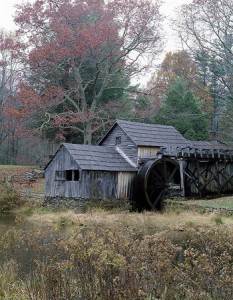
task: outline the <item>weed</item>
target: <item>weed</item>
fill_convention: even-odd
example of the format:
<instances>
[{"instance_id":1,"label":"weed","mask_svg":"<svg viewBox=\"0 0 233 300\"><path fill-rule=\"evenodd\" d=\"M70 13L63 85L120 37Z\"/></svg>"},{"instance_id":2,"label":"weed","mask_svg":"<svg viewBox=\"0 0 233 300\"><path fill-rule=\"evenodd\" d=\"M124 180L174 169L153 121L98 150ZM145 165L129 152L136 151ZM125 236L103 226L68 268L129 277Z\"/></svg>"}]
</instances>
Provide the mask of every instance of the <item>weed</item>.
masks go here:
<instances>
[{"instance_id":1,"label":"weed","mask_svg":"<svg viewBox=\"0 0 233 300\"><path fill-rule=\"evenodd\" d=\"M23 200L17 192L12 188L2 183L0 185L0 210L4 211L8 211L21 206L24 202Z\"/></svg>"},{"instance_id":2,"label":"weed","mask_svg":"<svg viewBox=\"0 0 233 300\"><path fill-rule=\"evenodd\" d=\"M216 225L220 225L224 224L223 220L222 220L221 216L216 216L211 219L215 222Z\"/></svg>"},{"instance_id":3,"label":"weed","mask_svg":"<svg viewBox=\"0 0 233 300\"><path fill-rule=\"evenodd\" d=\"M135 300L148 299L187 299L191 300L220 299L221 294L225 300L232 300L233 290L233 272L232 268L233 258L233 236L231 231L222 226L215 226L211 228L201 227L198 231L190 225L185 227L183 231L172 229L161 230L158 226L153 226L156 218L165 218L164 214L145 213L144 215L123 213L121 222L113 215L100 215L98 223L96 214L83 214L83 220L79 219L79 224L86 225L68 229L66 224L70 225L71 214L62 218L58 216L61 226L65 226L66 230L44 227L40 229L36 228L25 231L16 228L5 233L0 240L0 247L6 254L6 261L15 261L18 267L11 273L15 275L11 277L4 271L2 282L11 282L17 287L18 299L52 300L75 299L111 300L131 299ZM12 293L5 284L1 289L3 293ZM111 216L111 223L103 222L103 217ZM20 287L16 277L21 275ZM26 260L28 267L21 269ZM7 299L17 299L12 297ZM88 221L89 216L92 220Z\"/></svg>"},{"instance_id":4,"label":"weed","mask_svg":"<svg viewBox=\"0 0 233 300\"><path fill-rule=\"evenodd\" d=\"M190 227L194 227L194 222L192 221L187 221L185 224L186 226L192 228Z\"/></svg>"}]
</instances>

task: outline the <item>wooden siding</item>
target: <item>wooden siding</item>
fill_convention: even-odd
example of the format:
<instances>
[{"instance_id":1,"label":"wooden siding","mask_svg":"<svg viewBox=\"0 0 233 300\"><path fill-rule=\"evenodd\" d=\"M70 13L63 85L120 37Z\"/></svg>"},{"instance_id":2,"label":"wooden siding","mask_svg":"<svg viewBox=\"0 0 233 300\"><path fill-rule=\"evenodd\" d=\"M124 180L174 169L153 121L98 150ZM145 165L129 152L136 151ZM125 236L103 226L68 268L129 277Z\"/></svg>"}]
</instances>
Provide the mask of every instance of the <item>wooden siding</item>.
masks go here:
<instances>
[{"instance_id":1,"label":"wooden siding","mask_svg":"<svg viewBox=\"0 0 233 300\"><path fill-rule=\"evenodd\" d=\"M130 200L128 199L133 199L134 185L135 180L136 176L136 173L119 172L118 175L117 194L117 199L125 199Z\"/></svg>"},{"instance_id":2,"label":"wooden siding","mask_svg":"<svg viewBox=\"0 0 233 300\"><path fill-rule=\"evenodd\" d=\"M121 128L117 125L105 139L101 142L101 146L117 147L122 151L123 151L126 156L136 165L137 165L137 147L132 141ZM121 143L116 145L116 137L121 137Z\"/></svg>"},{"instance_id":3,"label":"wooden siding","mask_svg":"<svg viewBox=\"0 0 233 300\"><path fill-rule=\"evenodd\" d=\"M82 190L80 194L80 198L87 199L102 199L115 198L116 194L117 184L117 172L95 171L83 171L82 174Z\"/></svg>"},{"instance_id":4,"label":"wooden siding","mask_svg":"<svg viewBox=\"0 0 233 300\"><path fill-rule=\"evenodd\" d=\"M78 194L79 196L82 182L81 177L82 179L82 172L77 164L65 148L66 147L61 147L53 159L48 166L45 171L45 182L46 180L45 196L50 197L74 197ZM71 181L55 180L55 171L64 171L67 170L80 170L80 181Z\"/></svg>"},{"instance_id":5,"label":"wooden siding","mask_svg":"<svg viewBox=\"0 0 233 300\"><path fill-rule=\"evenodd\" d=\"M81 170L77 163L75 162L70 154L65 147L61 147L60 149L45 171L46 188L45 197L52 197L76 198L85 199L107 199L111 198L122 199L131 199L133 192L133 182L137 172L116 172L88 170ZM55 180L55 175L56 171L60 171L71 170L71 169L80 171L80 181Z\"/></svg>"},{"instance_id":6,"label":"wooden siding","mask_svg":"<svg viewBox=\"0 0 233 300\"><path fill-rule=\"evenodd\" d=\"M155 158L157 153L158 152L160 148L158 147L151 147L139 146L138 149L138 158Z\"/></svg>"}]
</instances>

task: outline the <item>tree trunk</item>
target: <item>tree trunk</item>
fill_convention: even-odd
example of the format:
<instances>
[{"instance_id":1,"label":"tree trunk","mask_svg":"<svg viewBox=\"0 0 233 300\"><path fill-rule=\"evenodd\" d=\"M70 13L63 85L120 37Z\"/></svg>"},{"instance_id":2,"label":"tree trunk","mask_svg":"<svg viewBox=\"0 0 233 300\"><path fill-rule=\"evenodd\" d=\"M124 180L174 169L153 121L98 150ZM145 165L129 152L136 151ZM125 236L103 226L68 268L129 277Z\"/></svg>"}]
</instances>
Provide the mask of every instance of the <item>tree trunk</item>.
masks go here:
<instances>
[{"instance_id":1,"label":"tree trunk","mask_svg":"<svg viewBox=\"0 0 233 300\"><path fill-rule=\"evenodd\" d=\"M84 144L91 145L92 143L92 121L90 120L88 121L86 121L84 125Z\"/></svg>"}]
</instances>

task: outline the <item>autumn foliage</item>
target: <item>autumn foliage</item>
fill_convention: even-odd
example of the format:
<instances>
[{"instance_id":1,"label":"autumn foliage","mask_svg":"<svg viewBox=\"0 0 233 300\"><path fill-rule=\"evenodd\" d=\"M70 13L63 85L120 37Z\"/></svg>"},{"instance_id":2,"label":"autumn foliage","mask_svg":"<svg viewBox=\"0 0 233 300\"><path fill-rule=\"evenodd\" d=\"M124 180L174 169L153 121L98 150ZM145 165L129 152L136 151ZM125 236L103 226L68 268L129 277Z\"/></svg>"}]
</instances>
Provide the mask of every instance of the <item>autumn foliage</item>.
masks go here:
<instances>
[{"instance_id":1,"label":"autumn foliage","mask_svg":"<svg viewBox=\"0 0 233 300\"><path fill-rule=\"evenodd\" d=\"M202 104L201 105L203 111L209 114L213 111L213 100L210 94L209 88L203 81L201 77L199 72L198 65L192 57L185 51L178 51L176 52L168 52L165 57L160 67L153 77L151 81L148 86L152 95L152 101L154 105L158 108L158 110L162 107L166 93L168 92L174 83L178 78L183 78L187 81L189 90L192 90L196 97L199 98Z\"/></svg>"},{"instance_id":2,"label":"autumn foliage","mask_svg":"<svg viewBox=\"0 0 233 300\"><path fill-rule=\"evenodd\" d=\"M29 71L20 89L19 95L21 100L21 113L33 117L33 109L37 116L37 127L44 129L55 129L58 134L64 134L71 131L81 138L84 143L90 143L94 132L112 117L102 109L109 101L117 101L123 97L123 91L127 86L127 76L137 72L139 58L149 54L154 54L159 50L160 33L159 26L161 19L159 12L159 3L146 0L140 1L113 1L105 2L101 0L96 1L38 0L33 3L29 3L18 5L15 20L19 27L18 34L23 40L27 55L23 62L29 66ZM116 94L115 99L106 100L109 90ZM119 79L122 83L119 87ZM40 116L36 113L40 110Z\"/></svg>"},{"instance_id":3,"label":"autumn foliage","mask_svg":"<svg viewBox=\"0 0 233 300\"><path fill-rule=\"evenodd\" d=\"M174 21L175 27L181 39L183 45L187 51L197 58L200 73L204 81L207 86L214 103L214 110L212 116L211 130L215 137L221 138L231 134L232 128L232 116L227 113L231 112L233 93L233 63L232 59L233 39L232 40L233 32L232 20L233 8L233 4L232 0L193 0L191 3L181 6L177 13L176 18ZM222 119L227 121L228 125L222 128L224 135L219 135L220 127L220 123Z\"/></svg>"}]
</instances>

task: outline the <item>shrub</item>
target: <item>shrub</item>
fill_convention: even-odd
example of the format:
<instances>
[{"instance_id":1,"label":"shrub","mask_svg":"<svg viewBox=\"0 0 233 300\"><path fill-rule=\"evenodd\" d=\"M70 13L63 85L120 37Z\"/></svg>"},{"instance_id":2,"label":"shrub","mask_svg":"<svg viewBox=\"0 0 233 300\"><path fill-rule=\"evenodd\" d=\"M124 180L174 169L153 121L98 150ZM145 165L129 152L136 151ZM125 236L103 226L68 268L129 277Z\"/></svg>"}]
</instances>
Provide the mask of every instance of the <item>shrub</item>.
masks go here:
<instances>
[{"instance_id":1,"label":"shrub","mask_svg":"<svg viewBox=\"0 0 233 300\"><path fill-rule=\"evenodd\" d=\"M184 231L170 230L145 235L143 229L126 226L122 223L114 223L110 226L97 226L93 223L86 226L78 226L75 230L33 229L26 231L15 229L9 231L0 238L0 247L7 253L6 260L16 260L19 267L18 274L22 279L22 290L26 299L42 300L61 300L66 299L73 300L82 299L105 300L113 300L130 299L134 300L149 299L177 300L181 299L198 300L209 299L213 300L222 299L229 300L233 298L233 238L232 231L228 230L223 226L217 226L211 229L207 228L201 229L187 227ZM29 265L23 272L19 269L25 259ZM28 289L23 288L26 284Z\"/></svg>"},{"instance_id":2,"label":"shrub","mask_svg":"<svg viewBox=\"0 0 233 300\"><path fill-rule=\"evenodd\" d=\"M222 216L215 216L213 219L213 220L216 224L217 225L222 225L224 223L221 217Z\"/></svg>"},{"instance_id":3,"label":"shrub","mask_svg":"<svg viewBox=\"0 0 233 300\"><path fill-rule=\"evenodd\" d=\"M20 206L23 204L23 201L19 193L12 188L2 183L0 185L0 210L5 211L11 210Z\"/></svg>"},{"instance_id":4,"label":"shrub","mask_svg":"<svg viewBox=\"0 0 233 300\"><path fill-rule=\"evenodd\" d=\"M10 260L2 265L0 268L0 299L22 300L25 300L25 295L22 291L22 286L20 281L17 281L17 269L18 267L16 262L12 260Z\"/></svg>"}]
</instances>

